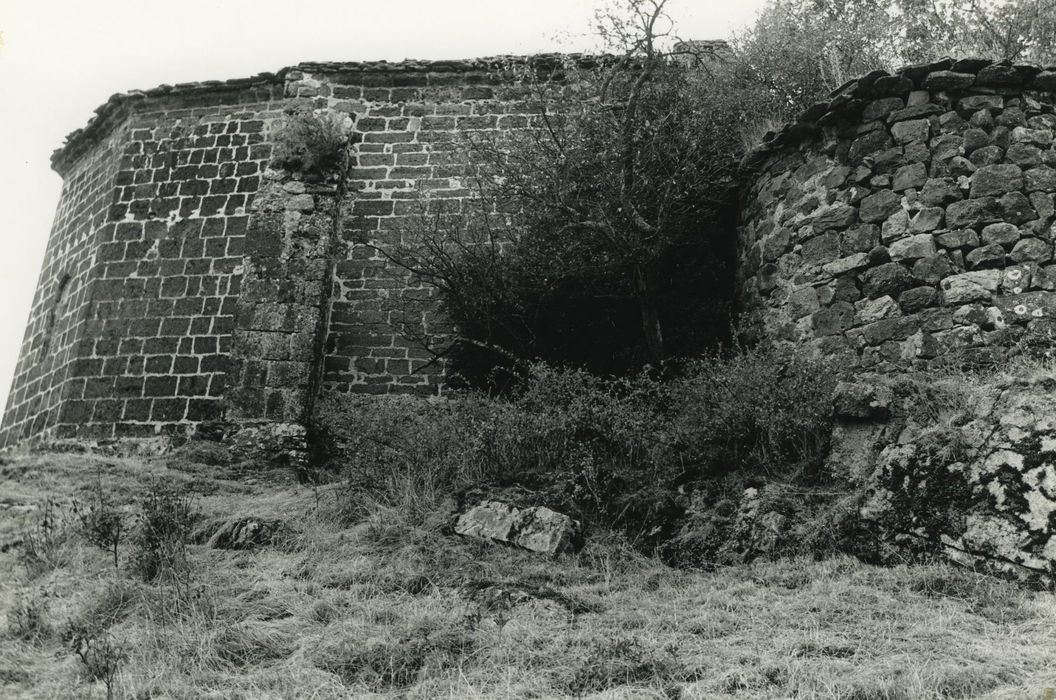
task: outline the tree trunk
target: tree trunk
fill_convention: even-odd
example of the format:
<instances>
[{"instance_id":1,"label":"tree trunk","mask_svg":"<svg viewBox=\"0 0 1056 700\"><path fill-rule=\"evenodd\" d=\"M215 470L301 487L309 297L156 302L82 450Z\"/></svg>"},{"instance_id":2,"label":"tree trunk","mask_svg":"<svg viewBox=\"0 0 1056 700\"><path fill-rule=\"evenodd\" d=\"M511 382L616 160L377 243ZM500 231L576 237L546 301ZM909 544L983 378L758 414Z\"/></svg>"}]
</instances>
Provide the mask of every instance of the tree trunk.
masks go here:
<instances>
[{"instance_id":1,"label":"tree trunk","mask_svg":"<svg viewBox=\"0 0 1056 700\"><path fill-rule=\"evenodd\" d=\"M659 313L652 291L651 280L647 279L647 274L640 266L635 269L635 291L640 301L642 330L648 362L658 367L664 358L663 347L663 339Z\"/></svg>"}]
</instances>

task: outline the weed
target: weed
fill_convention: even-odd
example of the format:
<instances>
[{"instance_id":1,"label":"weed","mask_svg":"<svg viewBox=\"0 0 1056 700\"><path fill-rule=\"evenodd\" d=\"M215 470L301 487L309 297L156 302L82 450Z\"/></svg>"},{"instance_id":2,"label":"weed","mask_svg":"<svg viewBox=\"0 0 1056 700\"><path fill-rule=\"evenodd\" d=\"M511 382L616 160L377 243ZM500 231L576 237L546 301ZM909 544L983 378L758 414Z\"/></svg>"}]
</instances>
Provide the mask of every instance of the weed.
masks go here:
<instances>
[{"instance_id":1,"label":"weed","mask_svg":"<svg viewBox=\"0 0 1056 700\"><path fill-rule=\"evenodd\" d=\"M114 696L114 681L121 666L127 659L128 655L123 646L117 642L109 632L100 631L84 624L70 621L63 632L63 640L69 650L77 655L81 662L84 676L91 682L100 681L105 684L108 700L112 700Z\"/></svg>"},{"instance_id":2,"label":"weed","mask_svg":"<svg viewBox=\"0 0 1056 700\"><path fill-rule=\"evenodd\" d=\"M274 166L318 177L325 177L343 165L348 138L339 118L331 115L321 115L308 111L299 111L289 115L285 123L275 134L273 161Z\"/></svg>"},{"instance_id":3,"label":"weed","mask_svg":"<svg viewBox=\"0 0 1056 700\"><path fill-rule=\"evenodd\" d=\"M317 653L315 662L318 667L336 674L348 685L361 684L378 691L391 691L412 686L427 669L432 672L458 666L473 650L473 642L458 630L419 630L393 641L371 640L361 643L346 639Z\"/></svg>"},{"instance_id":4,"label":"weed","mask_svg":"<svg viewBox=\"0 0 1056 700\"><path fill-rule=\"evenodd\" d=\"M68 516L56 502L48 499L43 505L34 523L23 531L20 559L30 576L36 576L63 566L67 561L67 548L69 537Z\"/></svg>"},{"instance_id":5,"label":"weed","mask_svg":"<svg viewBox=\"0 0 1056 700\"><path fill-rule=\"evenodd\" d=\"M124 519L121 513L111 505L104 493L101 481L97 481L92 500L86 504L74 503L73 510L79 521L81 535L90 543L112 555L115 570L119 568L118 550L124 531Z\"/></svg>"},{"instance_id":6,"label":"weed","mask_svg":"<svg viewBox=\"0 0 1056 700\"><path fill-rule=\"evenodd\" d=\"M147 583L164 577L181 578L189 567L186 546L198 515L191 496L174 487L164 486L154 482L142 503L136 530L132 533L131 542L132 547L131 562L132 571Z\"/></svg>"},{"instance_id":7,"label":"weed","mask_svg":"<svg viewBox=\"0 0 1056 700\"><path fill-rule=\"evenodd\" d=\"M681 680L685 673L671 649L647 649L636 638L620 637L614 640L595 641L567 686L568 691L578 698L590 693L602 692L615 687L655 682L666 686L673 681Z\"/></svg>"},{"instance_id":8,"label":"weed","mask_svg":"<svg viewBox=\"0 0 1056 700\"><path fill-rule=\"evenodd\" d=\"M104 629L127 617L141 598L136 582L126 579L118 579L109 582L100 594L92 597L82 613L80 618L87 624L98 629Z\"/></svg>"},{"instance_id":9,"label":"weed","mask_svg":"<svg viewBox=\"0 0 1056 700\"><path fill-rule=\"evenodd\" d=\"M48 606L47 593L35 595L20 595L7 613L8 631L12 638L31 643L38 643L48 638L51 633L51 629L47 622Z\"/></svg>"}]
</instances>

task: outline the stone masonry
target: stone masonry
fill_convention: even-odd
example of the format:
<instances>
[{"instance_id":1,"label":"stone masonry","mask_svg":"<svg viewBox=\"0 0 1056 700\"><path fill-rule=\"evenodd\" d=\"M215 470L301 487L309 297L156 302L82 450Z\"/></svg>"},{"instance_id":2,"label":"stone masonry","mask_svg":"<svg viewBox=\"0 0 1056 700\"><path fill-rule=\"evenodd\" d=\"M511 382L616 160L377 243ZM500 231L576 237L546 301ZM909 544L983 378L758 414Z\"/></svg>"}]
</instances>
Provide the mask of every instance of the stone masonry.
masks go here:
<instances>
[{"instance_id":1,"label":"stone masonry","mask_svg":"<svg viewBox=\"0 0 1056 700\"><path fill-rule=\"evenodd\" d=\"M242 80L185 84L113 96L52 158L64 185L0 433L0 445L69 438L108 439L185 435L214 426L263 427L284 438L302 436L318 396L326 392L438 394L444 369L421 340L441 342L451 330L435 308L435 291L392 263L386 254L402 243L424 206L459 212L474 195L461 139L473 134L500 136L541 124L526 74L568 78L597 67L597 57L545 56L437 62L308 63ZM834 93L747 156L741 212L739 286L742 316L760 337L867 369L926 368L944 362L994 362L1035 343L1049 348L1055 328L1056 68L949 59L888 74L877 70ZM293 114L308 112L336 121L348 136L347 167L334 180L315 180L273 166L275 139Z\"/></svg>"},{"instance_id":2,"label":"stone masonry","mask_svg":"<svg viewBox=\"0 0 1056 700\"><path fill-rule=\"evenodd\" d=\"M1056 182L1056 70L971 59L908 66L893 75L878 70L842 88L750 154L744 164L750 180L745 190L740 239L742 309L759 336L866 369L928 368L939 364L993 364L1027 347L1051 348L1056 330L1056 265L1053 254Z\"/></svg>"},{"instance_id":3,"label":"stone masonry","mask_svg":"<svg viewBox=\"0 0 1056 700\"><path fill-rule=\"evenodd\" d=\"M433 291L385 258L420 210L422 194L456 212L472 193L465 180L467 166L455 145L468 131L501 133L530 126L538 117L523 77L527 71L591 70L596 58L553 55L438 62L308 63L247 79L166 86L114 96L52 156L64 186L0 432L0 446L68 438L106 439L182 435L216 422L289 426L292 435L305 423L317 395L322 391L438 393L444 369L420 343L420 335L442 340L447 326L434 310ZM343 120L350 137L349 164L341 186L300 181L295 174L270 168L275 135L298 109ZM407 334L407 308L414 308L416 334Z\"/></svg>"}]
</instances>

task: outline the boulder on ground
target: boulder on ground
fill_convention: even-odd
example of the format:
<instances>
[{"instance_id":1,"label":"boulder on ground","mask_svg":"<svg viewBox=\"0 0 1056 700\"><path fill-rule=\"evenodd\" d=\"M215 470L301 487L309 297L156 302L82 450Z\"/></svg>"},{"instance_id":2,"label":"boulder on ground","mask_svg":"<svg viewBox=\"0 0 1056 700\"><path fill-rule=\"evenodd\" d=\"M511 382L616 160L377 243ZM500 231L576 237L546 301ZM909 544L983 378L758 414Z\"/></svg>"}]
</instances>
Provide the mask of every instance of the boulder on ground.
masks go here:
<instances>
[{"instance_id":1,"label":"boulder on ground","mask_svg":"<svg viewBox=\"0 0 1056 700\"><path fill-rule=\"evenodd\" d=\"M198 544L204 544L214 549L247 550L277 543L288 535L288 529L284 521L275 519L266 519L251 517L241 517L226 519L213 519L200 526L192 533L191 542Z\"/></svg>"},{"instance_id":2,"label":"boulder on ground","mask_svg":"<svg viewBox=\"0 0 1056 700\"><path fill-rule=\"evenodd\" d=\"M459 515L454 531L460 535L503 542L532 551L550 554L577 550L581 543L581 526L579 522L563 514L542 506L519 508L501 501L487 500Z\"/></svg>"}]
</instances>

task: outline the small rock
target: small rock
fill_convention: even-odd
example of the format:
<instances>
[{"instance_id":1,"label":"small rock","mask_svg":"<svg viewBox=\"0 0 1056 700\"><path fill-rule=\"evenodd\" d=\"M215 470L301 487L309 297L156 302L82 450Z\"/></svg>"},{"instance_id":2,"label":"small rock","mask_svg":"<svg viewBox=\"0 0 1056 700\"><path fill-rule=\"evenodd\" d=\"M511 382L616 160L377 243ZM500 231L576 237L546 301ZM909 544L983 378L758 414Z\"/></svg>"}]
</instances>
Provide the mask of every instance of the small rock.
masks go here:
<instances>
[{"instance_id":1,"label":"small rock","mask_svg":"<svg viewBox=\"0 0 1056 700\"><path fill-rule=\"evenodd\" d=\"M933 235L926 233L922 233L905 238L900 239L890 244L889 251L892 260L896 262L904 260L914 260L936 254L936 248Z\"/></svg>"},{"instance_id":2,"label":"small rock","mask_svg":"<svg viewBox=\"0 0 1056 700\"><path fill-rule=\"evenodd\" d=\"M1002 194L1012 191L1021 190L1023 186L1023 172L1019 166L1008 164L988 165L979 168L972 177L970 197L976 198Z\"/></svg>"}]
</instances>

